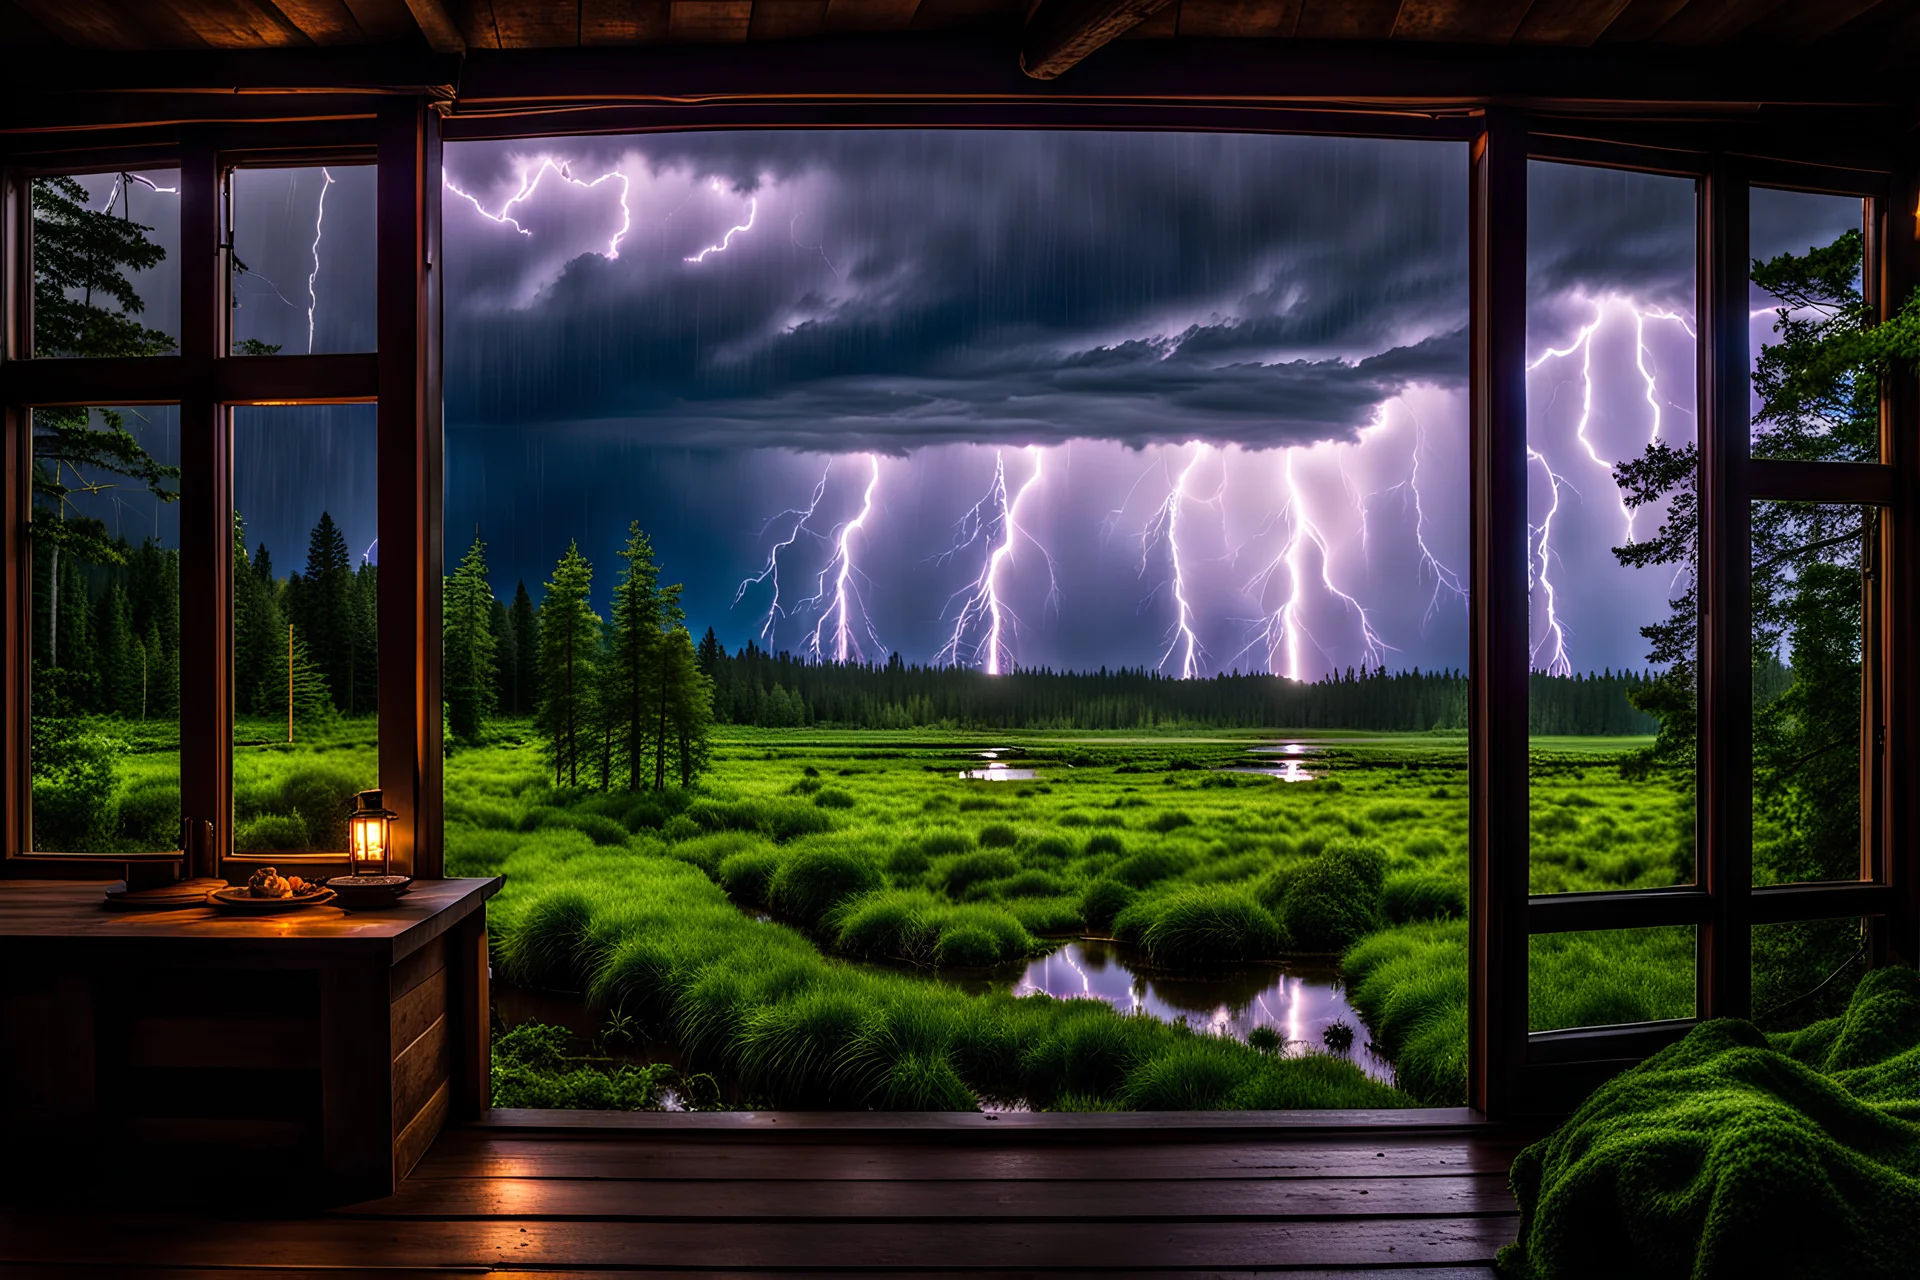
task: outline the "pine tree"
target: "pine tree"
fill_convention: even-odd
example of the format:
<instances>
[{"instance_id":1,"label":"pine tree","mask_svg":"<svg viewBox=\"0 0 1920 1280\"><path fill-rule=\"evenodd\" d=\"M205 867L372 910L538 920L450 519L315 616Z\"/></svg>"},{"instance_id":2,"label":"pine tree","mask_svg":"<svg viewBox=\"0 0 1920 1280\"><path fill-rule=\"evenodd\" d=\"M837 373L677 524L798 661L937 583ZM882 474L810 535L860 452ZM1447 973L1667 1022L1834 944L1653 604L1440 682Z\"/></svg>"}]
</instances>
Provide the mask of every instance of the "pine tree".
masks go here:
<instances>
[{"instance_id":1,"label":"pine tree","mask_svg":"<svg viewBox=\"0 0 1920 1280\"><path fill-rule=\"evenodd\" d=\"M444 587L443 626L443 694L448 713L448 727L456 737L469 741L478 740L486 717L494 711L497 696L494 635L491 627L493 602L482 543L477 534L464 558Z\"/></svg>"},{"instance_id":2,"label":"pine tree","mask_svg":"<svg viewBox=\"0 0 1920 1280\"><path fill-rule=\"evenodd\" d=\"M689 633L685 627L678 627L668 634L666 641L675 694L670 712L676 766L681 787L688 788L710 765L710 739L713 720L713 682L701 667Z\"/></svg>"},{"instance_id":3,"label":"pine tree","mask_svg":"<svg viewBox=\"0 0 1920 1280\"><path fill-rule=\"evenodd\" d=\"M94 607L94 627L96 662L100 685L97 708L104 713L133 719L138 713L140 676L143 655L135 655L140 643L133 632L126 593L118 581L113 581L99 597Z\"/></svg>"},{"instance_id":4,"label":"pine tree","mask_svg":"<svg viewBox=\"0 0 1920 1280\"><path fill-rule=\"evenodd\" d=\"M512 628L511 616L504 604L496 597L491 599L489 614L489 628L494 640L496 673L494 699L496 708L501 714L511 715L515 713L514 683L518 669L518 644Z\"/></svg>"},{"instance_id":5,"label":"pine tree","mask_svg":"<svg viewBox=\"0 0 1920 1280\"><path fill-rule=\"evenodd\" d=\"M354 574L349 600L348 621L348 646L350 673L347 710L350 715L371 715L377 713L378 665L378 567L364 561Z\"/></svg>"},{"instance_id":6,"label":"pine tree","mask_svg":"<svg viewBox=\"0 0 1920 1280\"><path fill-rule=\"evenodd\" d=\"M351 702L354 669L354 631L351 610L353 595L353 579L345 538L327 511L323 511L310 535L306 570L289 616L309 648L315 665L325 678L337 709L347 711Z\"/></svg>"},{"instance_id":7,"label":"pine tree","mask_svg":"<svg viewBox=\"0 0 1920 1280\"><path fill-rule=\"evenodd\" d=\"M675 729L676 705L682 700L687 685L698 677L690 638L685 647L662 640L656 640L653 662L656 672L651 696L654 706L655 731L653 744L654 790L665 791L670 745ZM673 633L684 634L684 611L680 604L681 584L675 584L657 590L658 625Z\"/></svg>"},{"instance_id":8,"label":"pine tree","mask_svg":"<svg viewBox=\"0 0 1920 1280\"><path fill-rule=\"evenodd\" d=\"M523 581L518 584L509 614L516 645L516 665L512 714L523 716L533 714L540 694L540 635L537 614Z\"/></svg>"},{"instance_id":9,"label":"pine tree","mask_svg":"<svg viewBox=\"0 0 1920 1280\"><path fill-rule=\"evenodd\" d=\"M614 594L604 694L608 709L608 731L618 739L619 754L626 767L629 790L641 790L649 745L658 741L658 688L663 604L658 585L658 571L648 539L635 521L629 526L629 539L620 556L626 564Z\"/></svg>"},{"instance_id":10,"label":"pine tree","mask_svg":"<svg viewBox=\"0 0 1920 1280\"><path fill-rule=\"evenodd\" d=\"M274 582L258 573L258 565L246 555L244 522L237 511L234 515L233 588L233 688L236 713L269 716L284 713L285 625Z\"/></svg>"},{"instance_id":11,"label":"pine tree","mask_svg":"<svg viewBox=\"0 0 1920 1280\"><path fill-rule=\"evenodd\" d=\"M538 722L554 765L556 785L578 786L583 753L590 751L596 667L601 645L601 620L590 605L592 567L573 542L556 567L540 611L540 695Z\"/></svg>"}]
</instances>

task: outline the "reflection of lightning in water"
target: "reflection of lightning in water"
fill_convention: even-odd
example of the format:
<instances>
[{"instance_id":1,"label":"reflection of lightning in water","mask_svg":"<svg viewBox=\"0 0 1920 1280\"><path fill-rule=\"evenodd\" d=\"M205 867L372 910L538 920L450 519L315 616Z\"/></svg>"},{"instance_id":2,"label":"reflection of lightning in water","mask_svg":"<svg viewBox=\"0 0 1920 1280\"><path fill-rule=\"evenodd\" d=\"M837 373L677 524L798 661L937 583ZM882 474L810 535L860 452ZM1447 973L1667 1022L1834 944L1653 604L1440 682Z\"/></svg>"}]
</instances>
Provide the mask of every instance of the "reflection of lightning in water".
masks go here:
<instances>
[{"instance_id":1,"label":"reflection of lightning in water","mask_svg":"<svg viewBox=\"0 0 1920 1280\"><path fill-rule=\"evenodd\" d=\"M1334 655L1314 637L1305 620L1307 573L1305 559L1310 549L1319 559L1319 586L1358 620L1362 669L1383 667L1388 646L1373 629L1371 618L1358 600L1335 585L1331 575L1332 547L1307 508L1304 491L1293 476L1294 449L1284 450L1283 480L1288 498L1282 513L1289 532L1284 546L1247 585L1249 593L1264 600L1275 574L1285 569L1289 586L1287 600L1265 617L1242 653L1264 646L1269 670L1296 680L1306 679L1303 644L1312 645L1333 668L1339 665Z\"/></svg>"},{"instance_id":2,"label":"reflection of lightning in water","mask_svg":"<svg viewBox=\"0 0 1920 1280\"><path fill-rule=\"evenodd\" d=\"M833 576L832 600L821 614L810 642L811 657L825 661L829 623L832 627L832 660L839 662L871 660L855 635L852 612L856 605L875 656L885 650L858 594L851 539L854 533L862 532L872 509L880 475L877 455L869 454L867 458L871 469L860 512L835 530L832 536L836 551L818 577L816 594L801 604L817 608L827 597L826 578Z\"/></svg>"},{"instance_id":3,"label":"reflection of lightning in water","mask_svg":"<svg viewBox=\"0 0 1920 1280\"><path fill-rule=\"evenodd\" d=\"M447 190L471 204L476 211L493 222L511 227L523 236L531 237L532 232L513 217L511 211L514 206L530 198L542 179L550 172L565 182L583 189L593 189L608 181L619 182L622 223L611 239L603 256L609 259L618 259L620 242L631 228L631 211L628 204L630 181L620 170L611 170L589 181L572 177L568 164L543 156L530 178L523 171L520 189L505 202L498 214L488 211L478 198L460 189L443 170L443 184Z\"/></svg>"},{"instance_id":4,"label":"reflection of lightning in water","mask_svg":"<svg viewBox=\"0 0 1920 1280\"><path fill-rule=\"evenodd\" d=\"M322 167L323 182L319 194L316 213L315 234L311 248L313 268L309 275L308 283L309 303L307 311L308 331L307 351L310 355L313 349L317 303L316 284L321 265L319 251L323 231L324 211L327 189L336 182L327 168Z\"/></svg>"},{"instance_id":5,"label":"reflection of lightning in water","mask_svg":"<svg viewBox=\"0 0 1920 1280\"><path fill-rule=\"evenodd\" d=\"M1171 489L1154 520L1141 535L1141 572L1144 576L1150 552L1164 543L1170 554L1171 576L1167 584L1175 604L1175 618L1169 630L1169 643L1157 667L1164 670L1176 651L1180 652L1179 677L1185 680L1199 675L1206 653L1197 636L1195 613L1189 600L1185 558L1179 542L1180 512L1189 497L1185 489L1200 463L1212 452L1210 445L1195 442L1192 456ZM1226 489L1224 467L1220 487L1205 503L1217 503Z\"/></svg>"},{"instance_id":6,"label":"reflection of lightning in water","mask_svg":"<svg viewBox=\"0 0 1920 1280\"><path fill-rule=\"evenodd\" d=\"M803 532L815 537L821 536L806 526L816 512L824 494L831 465L830 459L812 493L806 509L788 509L769 519L762 527L762 534L776 522L790 516L795 517L789 535L774 544L760 572L741 580L731 604L737 606L749 587L772 581L773 596L759 632L763 641L772 643L777 622L788 615L780 603L779 553L793 544Z\"/></svg>"},{"instance_id":7,"label":"reflection of lightning in water","mask_svg":"<svg viewBox=\"0 0 1920 1280\"><path fill-rule=\"evenodd\" d=\"M978 545L989 548L977 578L950 597L941 617L959 600L960 604L949 638L933 658L936 665L980 665L988 675L997 675L1012 666L1013 654L1008 634L1018 632L1019 620L1003 599L999 578L1002 565L1013 558L1016 542L1023 538L1037 548L1047 567L1049 576L1048 604L1057 603L1058 585L1050 552L1017 520L1021 502L1043 477L1042 449L1038 446L1027 446L1033 468L1017 492L1009 499L1003 454L996 452L994 473L987 492L956 523L955 541L939 558L943 562ZM968 634L984 628L984 638L968 642Z\"/></svg>"},{"instance_id":8,"label":"reflection of lightning in water","mask_svg":"<svg viewBox=\"0 0 1920 1280\"><path fill-rule=\"evenodd\" d=\"M1553 470L1544 455L1529 446L1528 453L1530 461L1539 465L1548 477L1551 502L1540 524L1530 528L1537 536L1537 570L1530 561L1530 590L1537 585L1542 593L1544 623L1540 641L1532 646L1529 668L1562 677L1573 672L1566 644L1567 632L1557 614L1555 589L1548 571L1554 555L1551 545L1551 525L1559 507L1559 490L1567 481Z\"/></svg>"},{"instance_id":9,"label":"reflection of lightning in water","mask_svg":"<svg viewBox=\"0 0 1920 1280\"><path fill-rule=\"evenodd\" d=\"M735 235L752 229L757 213L757 197L750 197L747 219L745 223L730 228L718 244L711 245L694 255L688 256L683 260L689 263L703 262L709 255L726 251ZM722 190L721 184L716 179L712 184L712 188L716 193Z\"/></svg>"}]
</instances>

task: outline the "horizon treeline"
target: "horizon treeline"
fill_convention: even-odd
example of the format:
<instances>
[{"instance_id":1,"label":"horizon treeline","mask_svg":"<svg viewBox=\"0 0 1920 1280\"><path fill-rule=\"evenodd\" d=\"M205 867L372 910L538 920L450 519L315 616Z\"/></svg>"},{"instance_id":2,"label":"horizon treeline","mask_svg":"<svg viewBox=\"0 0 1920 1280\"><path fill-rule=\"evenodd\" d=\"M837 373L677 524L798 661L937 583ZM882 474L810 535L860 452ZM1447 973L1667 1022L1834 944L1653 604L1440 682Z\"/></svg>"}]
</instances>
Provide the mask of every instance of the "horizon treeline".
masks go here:
<instances>
[{"instance_id":1,"label":"horizon treeline","mask_svg":"<svg viewBox=\"0 0 1920 1280\"><path fill-rule=\"evenodd\" d=\"M1018 669L994 677L972 668L910 665L896 652L885 664L809 662L789 652L772 653L751 643L729 654L710 627L699 645L699 663L714 685L714 717L720 722L765 727L829 726L867 728L961 727L998 729L1309 728L1405 731L1467 729L1468 681L1460 671L1354 669L1310 683L1258 673L1224 673L1210 678L1182 679L1144 668L1103 668L1090 672ZM1530 732L1543 735L1639 735L1655 733L1658 723L1629 700L1655 678L1651 672L1608 671L1560 677L1536 671L1530 681Z\"/></svg>"}]
</instances>

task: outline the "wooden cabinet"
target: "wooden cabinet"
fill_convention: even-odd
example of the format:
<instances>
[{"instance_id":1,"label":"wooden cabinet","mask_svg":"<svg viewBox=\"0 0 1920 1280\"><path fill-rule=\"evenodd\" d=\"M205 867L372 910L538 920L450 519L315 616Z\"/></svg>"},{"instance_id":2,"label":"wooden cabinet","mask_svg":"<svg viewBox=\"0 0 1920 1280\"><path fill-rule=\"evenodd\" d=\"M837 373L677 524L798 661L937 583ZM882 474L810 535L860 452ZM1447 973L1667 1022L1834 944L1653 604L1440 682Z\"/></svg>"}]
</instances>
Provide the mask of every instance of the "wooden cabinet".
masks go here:
<instances>
[{"instance_id":1,"label":"wooden cabinet","mask_svg":"<svg viewBox=\"0 0 1920 1280\"><path fill-rule=\"evenodd\" d=\"M423 881L394 909L352 913L328 906L272 917L226 918L203 908L138 914L106 911L99 882L0 882L0 1125L10 1152L35 1151L35 1160L9 1162L8 1178L66 1177L94 1186L133 1184L178 1192L181 1177L238 1183L236 1188L362 1197L390 1193L450 1118L476 1117L488 1107L488 973L484 902L500 885L498 878Z\"/></svg>"}]
</instances>

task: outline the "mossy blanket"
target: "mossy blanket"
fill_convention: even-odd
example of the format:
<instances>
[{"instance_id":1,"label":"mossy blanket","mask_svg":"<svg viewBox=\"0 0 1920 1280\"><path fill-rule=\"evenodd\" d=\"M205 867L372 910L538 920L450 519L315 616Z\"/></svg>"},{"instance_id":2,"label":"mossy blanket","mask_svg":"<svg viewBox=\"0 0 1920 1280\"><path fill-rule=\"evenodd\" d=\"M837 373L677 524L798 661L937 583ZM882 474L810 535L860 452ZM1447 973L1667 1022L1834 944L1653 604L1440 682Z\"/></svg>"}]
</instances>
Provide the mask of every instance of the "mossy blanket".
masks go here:
<instances>
[{"instance_id":1,"label":"mossy blanket","mask_svg":"<svg viewBox=\"0 0 1920 1280\"><path fill-rule=\"evenodd\" d=\"M1840 1278L1920 1277L1920 974L1889 967L1865 976L1844 1015L1772 1040L1744 1020L1715 1020L1599 1088L1554 1134L1520 1153L1509 1176L1522 1211L1519 1239L1499 1256L1501 1275L1539 1280L1579 1277Z\"/></svg>"}]
</instances>

